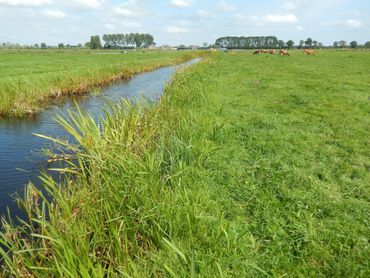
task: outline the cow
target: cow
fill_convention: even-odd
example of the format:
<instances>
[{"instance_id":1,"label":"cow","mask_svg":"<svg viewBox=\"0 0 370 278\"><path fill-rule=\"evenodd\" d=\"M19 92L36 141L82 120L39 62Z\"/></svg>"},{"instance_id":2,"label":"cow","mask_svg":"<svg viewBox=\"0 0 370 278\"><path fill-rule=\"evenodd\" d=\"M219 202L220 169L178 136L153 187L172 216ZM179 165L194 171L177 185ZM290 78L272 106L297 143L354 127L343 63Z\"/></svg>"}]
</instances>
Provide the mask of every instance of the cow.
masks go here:
<instances>
[{"instance_id":1,"label":"cow","mask_svg":"<svg viewBox=\"0 0 370 278\"><path fill-rule=\"evenodd\" d=\"M312 49L305 49L304 51L304 55L315 55L315 51Z\"/></svg>"},{"instance_id":2,"label":"cow","mask_svg":"<svg viewBox=\"0 0 370 278\"><path fill-rule=\"evenodd\" d=\"M269 52L270 54L275 55L276 51L274 49L270 49Z\"/></svg>"},{"instance_id":3,"label":"cow","mask_svg":"<svg viewBox=\"0 0 370 278\"><path fill-rule=\"evenodd\" d=\"M261 50L255 50L253 53L254 55L259 54L263 51Z\"/></svg>"},{"instance_id":4,"label":"cow","mask_svg":"<svg viewBox=\"0 0 370 278\"><path fill-rule=\"evenodd\" d=\"M269 53L269 50L264 50L266 49L262 50L262 53Z\"/></svg>"},{"instance_id":5,"label":"cow","mask_svg":"<svg viewBox=\"0 0 370 278\"><path fill-rule=\"evenodd\" d=\"M286 50L280 50L280 53L278 53L282 56L290 56L289 52Z\"/></svg>"}]
</instances>

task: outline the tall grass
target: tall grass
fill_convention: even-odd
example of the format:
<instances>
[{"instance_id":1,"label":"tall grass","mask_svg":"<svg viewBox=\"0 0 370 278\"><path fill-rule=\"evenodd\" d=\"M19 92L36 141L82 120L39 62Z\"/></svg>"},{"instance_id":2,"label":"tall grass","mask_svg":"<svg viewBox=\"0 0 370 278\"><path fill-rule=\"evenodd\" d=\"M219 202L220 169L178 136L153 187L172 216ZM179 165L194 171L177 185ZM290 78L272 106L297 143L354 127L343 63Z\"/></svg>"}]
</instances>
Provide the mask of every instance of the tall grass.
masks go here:
<instances>
[{"instance_id":1,"label":"tall grass","mask_svg":"<svg viewBox=\"0 0 370 278\"><path fill-rule=\"evenodd\" d=\"M48 196L32 185L27 186L24 199L19 198L20 206L24 208L29 218L17 227L3 220L4 231L1 235L1 242L10 252L1 251L4 259L3 275L26 276L30 275L54 277L111 277L116 275L131 276L151 276L176 275L180 263L183 273L195 273L196 261L196 250L192 250L190 255L182 251L183 247L173 239L175 235L190 239L187 244L196 244L210 233L224 241L226 231L209 231L215 222L222 226L222 211L214 212L208 216L205 211L197 217L196 210L203 210L200 204L211 210L213 205L207 196L183 185L183 173L191 170L191 165L201 166L212 153L210 149L193 147L191 138L182 138L181 131L196 122L196 115L188 120L177 118L180 122L175 125L180 134L173 134L173 126L167 126L167 117L179 117L178 112L172 111L170 99L166 103L153 108L148 104L133 105L127 102L110 106L99 122L95 122L91 116L81 111L71 112L64 117L58 115L57 120L73 137L77 144L73 145L58 139L48 138L70 153L74 153L74 163L69 162L69 167L59 170L73 176L64 183L58 184L48 176L41 177ZM173 258L165 262L161 260L163 256ZM199 94L194 100L203 97Z\"/></svg>"}]
</instances>

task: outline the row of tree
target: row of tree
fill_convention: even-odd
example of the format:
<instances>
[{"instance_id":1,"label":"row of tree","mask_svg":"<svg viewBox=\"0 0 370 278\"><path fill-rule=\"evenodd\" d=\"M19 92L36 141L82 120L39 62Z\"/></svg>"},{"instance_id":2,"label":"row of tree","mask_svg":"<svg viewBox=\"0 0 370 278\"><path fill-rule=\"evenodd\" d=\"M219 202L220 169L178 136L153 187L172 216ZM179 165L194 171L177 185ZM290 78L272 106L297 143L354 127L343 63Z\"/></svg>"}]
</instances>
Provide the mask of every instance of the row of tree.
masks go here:
<instances>
[{"instance_id":1,"label":"row of tree","mask_svg":"<svg viewBox=\"0 0 370 278\"><path fill-rule=\"evenodd\" d=\"M297 47L298 49L309 48L322 48L325 46L320 42L318 42L318 41L311 38L307 38L306 40L300 40L299 45Z\"/></svg>"},{"instance_id":2,"label":"row of tree","mask_svg":"<svg viewBox=\"0 0 370 278\"><path fill-rule=\"evenodd\" d=\"M311 38L307 38L306 40L300 40L299 45L295 46L295 42L293 40L289 40L285 43L283 40L279 40L273 36L246 37L228 36L230 37L222 37L217 39L215 43L216 47L232 49L253 49L270 48L274 49L279 48L286 48L290 49L294 47L299 49L308 48L324 48L325 46L320 42ZM355 41L350 42L348 45L347 42L342 40L343 41L335 42L334 41L333 48L344 48L348 47L355 48L359 47L358 43ZM370 40L360 47L370 48Z\"/></svg>"},{"instance_id":3,"label":"row of tree","mask_svg":"<svg viewBox=\"0 0 370 278\"><path fill-rule=\"evenodd\" d=\"M127 34L104 34L102 38L104 42L104 47L102 44L99 35L92 36L89 42L85 43L85 47L93 49L99 49L103 48L110 49L138 48L143 47L145 48L155 43L154 42L154 38L152 35L148 34L132 33Z\"/></svg>"},{"instance_id":4,"label":"row of tree","mask_svg":"<svg viewBox=\"0 0 370 278\"><path fill-rule=\"evenodd\" d=\"M43 42L39 44L38 43L30 45L21 45L18 43L11 43L9 42L5 43L1 43L0 45L0 49L39 49L58 48L84 48L83 44L73 45L61 43L60 42L57 46L53 45L48 45L44 42Z\"/></svg>"},{"instance_id":5,"label":"row of tree","mask_svg":"<svg viewBox=\"0 0 370 278\"><path fill-rule=\"evenodd\" d=\"M356 42L358 41L352 41L348 44L346 41L342 40L340 41L335 41L332 46L329 46L329 48L355 48L359 47L366 48L370 48L370 41L366 42L364 45L360 45ZM307 38L306 40L301 40L299 45L298 48L321 48L326 47L321 43L316 41L311 38Z\"/></svg>"},{"instance_id":6,"label":"row of tree","mask_svg":"<svg viewBox=\"0 0 370 278\"><path fill-rule=\"evenodd\" d=\"M296 47L294 41L290 40L286 42L279 40L273 36L259 37L224 37L217 39L215 45L210 45L207 43L203 43L202 49L212 48L245 49L278 48L286 48L290 49L294 47L299 49L306 48L370 48L370 41L367 41L364 45L360 45L355 41L351 41L349 44L343 40L334 42L332 46L324 46L321 42L308 38L305 40L300 40L299 44ZM149 34L129 33L131 34L105 34L103 37L104 43L104 48L111 49L145 47L155 44L153 36ZM84 44L72 45L61 43L58 44L57 48L84 48L99 49L103 48L100 38L97 34L96 36L91 36L90 41ZM41 44L25 45L9 43L0 43L0 49L37 49L56 48L56 46L50 46L43 42ZM187 49L186 45L180 45L177 49ZM172 48L169 45L168 48ZM194 47L188 47L193 49Z\"/></svg>"},{"instance_id":7,"label":"row of tree","mask_svg":"<svg viewBox=\"0 0 370 278\"><path fill-rule=\"evenodd\" d=\"M148 34L130 33L128 34L104 34L103 39L105 43L104 48L110 49L137 48L143 47L145 48L153 44L155 44L153 35ZM61 49L66 48L82 48L99 49L103 48L101 41L100 36L96 35L95 36L91 36L90 41L85 43L85 45L79 44L74 46L67 44L59 43L57 47ZM27 46L24 45L22 46L18 44L4 43L0 44L0 48L7 49L33 48L39 48L43 49L50 48L55 48L55 46L49 46L43 42L44 43Z\"/></svg>"},{"instance_id":8,"label":"row of tree","mask_svg":"<svg viewBox=\"0 0 370 278\"><path fill-rule=\"evenodd\" d=\"M286 42L278 39L274 36L269 36L247 37L237 37L222 37L217 39L215 45L219 47L231 49L253 49L270 48L274 49L279 48L287 48L289 49L294 47L294 41L290 40ZM309 38L306 40L301 40L299 46L296 48L310 48L323 47L323 44Z\"/></svg>"},{"instance_id":9,"label":"row of tree","mask_svg":"<svg viewBox=\"0 0 370 278\"><path fill-rule=\"evenodd\" d=\"M277 47L279 40L274 36L269 36L247 37L243 37L229 36L227 37L222 37L217 39L215 43L217 47L232 49L247 49L268 48L277 48Z\"/></svg>"},{"instance_id":10,"label":"row of tree","mask_svg":"<svg viewBox=\"0 0 370 278\"><path fill-rule=\"evenodd\" d=\"M367 41L364 45L360 45L356 42L358 41L351 41L348 45L346 41L342 40L340 41L336 41L334 42L332 47L335 48L349 48L347 47L354 48L359 48L357 47L366 48L370 48L370 41Z\"/></svg>"},{"instance_id":11,"label":"row of tree","mask_svg":"<svg viewBox=\"0 0 370 278\"><path fill-rule=\"evenodd\" d=\"M147 47L153 44L154 44L154 38L152 35L148 34L132 33L128 33L130 34L104 34L103 37L102 37L105 43L103 48L125 48L129 47L130 48L134 47L138 48L143 47Z\"/></svg>"}]
</instances>

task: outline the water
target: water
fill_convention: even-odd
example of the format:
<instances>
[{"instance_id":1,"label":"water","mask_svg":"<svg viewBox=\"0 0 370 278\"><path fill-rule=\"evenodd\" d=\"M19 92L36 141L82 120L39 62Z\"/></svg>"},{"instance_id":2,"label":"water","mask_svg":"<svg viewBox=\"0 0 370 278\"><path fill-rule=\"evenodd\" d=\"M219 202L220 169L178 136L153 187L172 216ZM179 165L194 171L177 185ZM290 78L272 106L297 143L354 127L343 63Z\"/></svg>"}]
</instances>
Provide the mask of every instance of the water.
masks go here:
<instances>
[{"instance_id":1,"label":"water","mask_svg":"<svg viewBox=\"0 0 370 278\"><path fill-rule=\"evenodd\" d=\"M35 184L39 184L39 177L41 169L46 169L48 165L46 157L42 156L38 150L42 149L48 142L44 139L34 136L33 134L41 134L53 137L65 138L69 136L53 119L57 113L62 113L74 107L74 100L70 99L57 106L53 106L40 113L31 119L12 119L8 120L0 119L0 215L5 214L8 206L13 213L18 211L16 203L11 195L17 192L22 193L26 184L30 181ZM157 101L163 92L166 84L171 78L176 70L180 67L189 66L199 61L201 59L195 59L181 65L162 68L148 73L139 74L128 80L124 80L118 81L106 87L98 94L88 95L76 98L79 106L93 115L96 120L103 113L102 108L107 101L116 101L126 98L132 100L139 97L144 97L151 101Z\"/></svg>"}]
</instances>

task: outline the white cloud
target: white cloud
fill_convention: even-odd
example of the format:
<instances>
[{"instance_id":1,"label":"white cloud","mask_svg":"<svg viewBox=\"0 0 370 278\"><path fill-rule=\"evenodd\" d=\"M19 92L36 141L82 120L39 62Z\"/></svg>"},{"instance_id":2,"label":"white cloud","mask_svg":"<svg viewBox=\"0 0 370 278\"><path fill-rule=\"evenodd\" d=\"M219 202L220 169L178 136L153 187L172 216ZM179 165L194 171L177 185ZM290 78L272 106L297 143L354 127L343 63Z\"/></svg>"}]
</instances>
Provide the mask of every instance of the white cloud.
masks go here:
<instances>
[{"instance_id":1,"label":"white cloud","mask_svg":"<svg viewBox=\"0 0 370 278\"><path fill-rule=\"evenodd\" d=\"M33 7L46 5L59 6L67 5L78 6L87 8L94 9L98 8L102 6L106 0L66 0L62 1L52 0L0 0L0 6L12 6L19 7L24 6L29 7Z\"/></svg>"},{"instance_id":2,"label":"white cloud","mask_svg":"<svg viewBox=\"0 0 370 278\"><path fill-rule=\"evenodd\" d=\"M58 19L66 17L66 13L65 13L62 11L58 9L47 9L43 11L43 14L47 17L52 18L56 18Z\"/></svg>"},{"instance_id":3,"label":"white cloud","mask_svg":"<svg viewBox=\"0 0 370 278\"><path fill-rule=\"evenodd\" d=\"M293 14L280 15L276 14L277 15L270 15L270 14L266 16L262 19L268 23L293 23L298 21L297 17Z\"/></svg>"},{"instance_id":4,"label":"white cloud","mask_svg":"<svg viewBox=\"0 0 370 278\"><path fill-rule=\"evenodd\" d=\"M105 25L104 23L104 27L107 29L113 30L117 28L116 27L115 25L110 23L106 23Z\"/></svg>"},{"instance_id":5,"label":"white cloud","mask_svg":"<svg viewBox=\"0 0 370 278\"><path fill-rule=\"evenodd\" d=\"M148 13L148 8L140 2L135 0L129 0L129 1L120 5L115 7L114 9L114 13L118 14L123 16L136 18L141 17L147 16L151 13L149 11Z\"/></svg>"},{"instance_id":6,"label":"white cloud","mask_svg":"<svg viewBox=\"0 0 370 278\"><path fill-rule=\"evenodd\" d=\"M288 2L284 2L283 7L285 9L291 11L296 10L298 8L298 4L290 1L286 1Z\"/></svg>"},{"instance_id":7,"label":"white cloud","mask_svg":"<svg viewBox=\"0 0 370 278\"><path fill-rule=\"evenodd\" d=\"M107 29L113 30L115 29L119 29L123 27L127 27L131 28L135 27L139 27L142 25L137 22L129 21L118 21L114 22L109 22L104 24L104 27Z\"/></svg>"},{"instance_id":8,"label":"white cloud","mask_svg":"<svg viewBox=\"0 0 370 278\"><path fill-rule=\"evenodd\" d=\"M277 14L273 15L269 14L265 16L258 16L254 15L248 16L240 14L236 14L234 17L234 21L237 25L258 26L264 26L270 24L294 23L298 21L298 18L293 14L279 15Z\"/></svg>"},{"instance_id":9,"label":"white cloud","mask_svg":"<svg viewBox=\"0 0 370 278\"><path fill-rule=\"evenodd\" d=\"M346 25L349 27L354 28L358 28L363 26L363 23L358 20L348 19L350 20L346 20Z\"/></svg>"},{"instance_id":10,"label":"white cloud","mask_svg":"<svg viewBox=\"0 0 370 278\"><path fill-rule=\"evenodd\" d=\"M302 26L297 26L295 27L297 31L301 32L305 30L304 29Z\"/></svg>"},{"instance_id":11,"label":"white cloud","mask_svg":"<svg viewBox=\"0 0 370 278\"><path fill-rule=\"evenodd\" d=\"M211 12L204 10L197 10L196 14L200 17L206 17L204 18L212 17L215 15Z\"/></svg>"},{"instance_id":12,"label":"white cloud","mask_svg":"<svg viewBox=\"0 0 370 278\"><path fill-rule=\"evenodd\" d=\"M361 21L353 19L347 19L349 20L342 21L338 20L334 20L330 21L320 22L319 25L325 27L329 27L346 26L352 28L359 28L363 26L363 24Z\"/></svg>"},{"instance_id":13,"label":"white cloud","mask_svg":"<svg viewBox=\"0 0 370 278\"><path fill-rule=\"evenodd\" d=\"M342 21L337 20L334 20L330 21L320 22L319 25L325 27L337 26L343 23L340 22Z\"/></svg>"},{"instance_id":14,"label":"white cloud","mask_svg":"<svg viewBox=\"0 0 370 278\"><path fill-rule=\"evenodd\" d=\"M219 2L217 7L217 11L224 12L234 12L236 9L234 5L233 7L233 5L229 3L224 0L223 0Z\"/></svg>"},{"instance_id":15,"label":"white cloud","mask_svg":"<svg viewBox=\"0 0 370 278\"><path fill-rule=\"evenodd\" d=\"M178 8L188 8L192 6L194 1L195 0L171 0L170 3L171 6Z\"/></svg>"},{"instance_id":16,"label":"white cloud","mask_svg":"<svg viewBox=\"0 0 370 278\"><path fill-rule=\"evenodd\" d=\"M40 6L42 5L51 3L51 0L0 0L0 7L1 5L12 6Z\"/></svg>"},{"instance_id":17,"label":"white cloud","mask_svg":"<svg viewBox=\"0 0 370 278\"><path fill-rule=\"evenodd\" d=\"M299 10L305 12L305 13L309 12L315 14L328 12L330 13L333 6L334 8L351 1L345 0L309 0L311 1L303 0L283 0L282 3L282 7L286 10L290 12Z\"/></svg>"},{"instance_id":18,"label":"white cloud","mask_svg":"<svg viewBox=\"0 0 370 278\"><path fill-rule=\"evenodd\" d=\"M97 9L97 8L101 7L105 0L72 0L76 5L93 9Z\"/></svg>"},{"instance_id":19,"label":"white cloud","mask_svg":"<svg viewBox=\"0 0 370 278\"><path fill-rule=\"evenodd\" d=\"M166 28L166 32L169 33L177 34L182 33L188 33L192 32L187 28L185 27L175 26L169 26Z\"/></svg>"}]
</instances>

